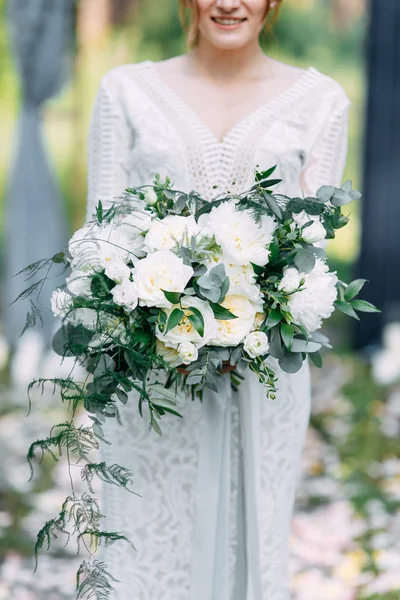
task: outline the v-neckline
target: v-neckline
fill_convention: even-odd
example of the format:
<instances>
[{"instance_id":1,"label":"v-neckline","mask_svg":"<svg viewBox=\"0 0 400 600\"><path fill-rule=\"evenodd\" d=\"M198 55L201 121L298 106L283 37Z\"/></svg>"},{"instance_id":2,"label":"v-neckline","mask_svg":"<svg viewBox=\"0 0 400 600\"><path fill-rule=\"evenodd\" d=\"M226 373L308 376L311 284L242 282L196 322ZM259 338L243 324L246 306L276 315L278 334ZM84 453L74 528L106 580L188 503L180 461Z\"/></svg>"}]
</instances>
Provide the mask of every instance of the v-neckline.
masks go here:
<instances>
[{"instance_id":1,"label":"v-neckline","mask_svg":"<svg viewBox=\"0 0 400 600\"><path fill-rule=\"evenodd\" d=\"M211 128L200 116L197 111L184 100L179 93L174 90L163 78L156 67L154 61L148 60L144 62L148 67L158 88L162 91L164 98L170 101L186 119L190 123L216 146L221 147L225 146L231 138L236 137L240 132L261 115L274 109L301 90L312 74L313 78L318 71L312 66L307 68L290 84L281 92L253 109L238 120L220 139Z\"/></svg>"}]
</instances>

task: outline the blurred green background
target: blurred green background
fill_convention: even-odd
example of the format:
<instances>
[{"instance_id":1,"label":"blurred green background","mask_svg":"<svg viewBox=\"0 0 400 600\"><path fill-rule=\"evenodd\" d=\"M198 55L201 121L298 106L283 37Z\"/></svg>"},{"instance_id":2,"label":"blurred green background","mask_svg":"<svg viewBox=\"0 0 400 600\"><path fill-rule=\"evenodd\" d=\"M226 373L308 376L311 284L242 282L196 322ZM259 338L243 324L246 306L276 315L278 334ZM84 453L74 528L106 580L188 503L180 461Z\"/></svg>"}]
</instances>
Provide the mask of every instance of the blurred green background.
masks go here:
<instances>
[{"instance_id":1,"label":"blurred green background","mask_svg":"<svg viewBox=\"0 0 400 600\"><path fill-rule=\"evenodd\" d=\"M374 377L374 370L350 351L348 319L336 318L330 326L337 351L327 357L322 371L314 371L314 411L304 459L304 473L293 526L293 591L295 600L400 600L400 527L398 513L400 502L400 466L398 442L400 415L400 390L397 377ZM47 145L65 200L71 232L83 223L86 198L86 139L90 115L100 78L109 69L120 64L168 58L184 51L184 41L178 19L176 0L81 0L78 4L73 78L58 97L46 105L43 117ZM366 0L285 0L279 20L262 42L266 52L274 58L303 67L312 66L336 79L344 88L351 100L349 150L345 179L352 179L355 187L361 189L362 158L366 82L363 52L368 23ZM34 577L21 577L32 549L33 535L49 509L57 513L66 483L55 466L45 461L32 487L25 485L23 475L17 483L11 472L0 480L0 599L26 600L71 597L65 590L43 595L43 588L50 577L46 569ZM31 435L59 417L55 404L39 399L32 416L25 420L24 391L10 395L4 381L0 414L0 449L12 455L12 469L21 468ZM9 46L6 18L6 0L0 0L0 203L0 232L8 166L12 158L19 102L19 83ZM357 202L351 213L351 222L329 246L330 260L341 276L349 278L358 253L360 206ZM393 359L390 353L400 334L393 331L387 347L386 363L382 360L378 370L382 373ZM65 573L65 553L59 552L54 558L61 557ZM33 418L31 425L24 429L24 423Z\"/></svg>"}]
</instances>

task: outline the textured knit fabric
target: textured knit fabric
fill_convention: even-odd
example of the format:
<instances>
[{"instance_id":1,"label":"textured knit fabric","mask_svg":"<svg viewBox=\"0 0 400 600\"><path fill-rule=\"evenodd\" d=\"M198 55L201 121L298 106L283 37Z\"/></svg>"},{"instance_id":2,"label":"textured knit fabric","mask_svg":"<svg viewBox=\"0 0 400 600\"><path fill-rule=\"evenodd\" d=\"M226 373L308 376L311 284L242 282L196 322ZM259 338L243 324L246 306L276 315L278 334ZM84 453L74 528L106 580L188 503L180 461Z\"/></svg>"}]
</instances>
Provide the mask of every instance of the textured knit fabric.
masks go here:
<instances>
[{"instance_id":1,"label":"textured knit fabric","mask_svg":"<svg viewBox=\"0 0 400 600\"><path fill-rule=\"evenodd\" d=\"M175 188L187 192L195 190L208 199L223 191L242 191L251 186L256 165L259 171L277 165L276 175L283 180L275 191L292 195L312 195L323 184L340 184L347 154L348 97L337 82L312 67L303 71L289 87L244 117L219 141L193 110L162 80L153 61L120 66L110 71L102 79L93 110L89 134L88 219L97 202L115 199L127 187L151 184L156 173L170 177ZM103 456L107 462L120 464L133 470L135 495L108 484L103 487L103 507L108 531L124 532L134 544L135 551L122 542L104 552L110 570L121 582L115 586L114 600L193 600L195 592L191 587L196 550L193 545L196 522L196 497L207 490L198 490L199 451L204 420L203 404L189 401L181 408L184 418L163 417L163 437L148 430L147 422L138 415L136 396L132 395L121 411L123 423L111 422L106 428L106 435L111 444L103 447ZM302 450L310 414L310 384L308 363L295 375L284 374L271 358L271 363L277 370L279 390L275 401L269 400L254 374L250 374L231 399L229 591L225 598L216 598L212 593L202 600L290 600L288 568L290 524ZM241 412L248 403L257 402L260 407L255 443L256 453L254 464L257 505L258 540L256 548L244 548L242 522L238 515L243 510L242 443ZM251 569L249 553L258 560L260 580L253 585L262 592L258 593L238 575Z\"/></svg>"}]
</instances>

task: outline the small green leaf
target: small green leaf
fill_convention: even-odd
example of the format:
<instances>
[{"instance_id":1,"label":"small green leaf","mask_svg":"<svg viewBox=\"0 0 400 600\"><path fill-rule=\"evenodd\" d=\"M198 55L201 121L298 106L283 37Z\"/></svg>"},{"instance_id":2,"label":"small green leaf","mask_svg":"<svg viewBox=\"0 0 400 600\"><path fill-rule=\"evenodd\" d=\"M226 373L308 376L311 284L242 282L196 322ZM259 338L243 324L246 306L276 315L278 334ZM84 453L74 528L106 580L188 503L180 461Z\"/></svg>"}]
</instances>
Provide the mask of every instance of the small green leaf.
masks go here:
<instances>
[{"instance_id":1,"label":"small green leaf","mask_svg":"<svg viewBox=\"0 0 400 600\"><path fill-rule=\"evenodd\" d=\"M178 304L180 300L181 296L181 293L179 292L172 292L164 290L162 290L167 300L173 304Z\"/></svg>"},{"instance_id":2,"label":"small green leaf","mask_svg":"<svg viewBox=\"0 0 400 600\"><path fill-rule=\"evenodd\" d=\"M335 303L336 308L340 310L340 311L357 320L359 320L359 318L357 314L350 304L347 304L349 303L338 300Z\"/></svg>"},{"instance_id":3,"label":"small green leaf","mask_svg":"<svg viewBox=\"0 0 400 600\"><path fill-rule=\"evenodd\" d=\"M351 305L354 309L362 312L375 313L380 313L381 311L372 304L366 301L362 300L352 300Z\"/></svg>"},{"instance_id":4,"label":"small green leaf","mask_svg":"<svg viewBox=\"0 0 400 600\"><path fill-rule=\"evenodd\" d=\"M204 319L202 314L197 308L193 307L189 307L188 310L192 311L193 314L188 315L187 317L201 337L204 337L204 332L205 326Z\"/></svg>"},{"instance_id":5,"label":"small green leaf","mask_svg":"<svg viewBox=\"0 0 400 600\"><path fill-rule=\"evenodd\" d=\"M314 255L306 250L301 249L296 252L294 259L294 263L300 273L310 273L314 267L316 262L316 259Z\"/></svg>"},{"instance_id":6,"label":"small green leaf","mask_svg":"<svg viewBox=\"0 0 400 600\"><path fill-rule=\"evenodd\" d=\"M356 297L364 286L367 281L368 280L362 279L358 279L353 281L352 281L345 290L344 295L346 301L349 301Z\"/></svg>"},{"instance_id":7,"label":"small green leaf","mask_svg":"<svg viewBox=\"0 0 400 600\"><path fill-rule=\"evenodd\" d=\"M271 329L279 323L281 322L282 318L281 312L275 309L274 309L269 311L266 323L266 326L267 330Z\"/></svg>"},{"instance_id":8,"label":"small green leaf","mask_svg":"<svg viewBox=\"0 0 400 600\"><path fill-rule=\"evenodd\" d=\"M168 319L166 328L165 333L167 333L173 329L175 327L180 324L180 323L185 315L183 311L181 309L175 308L171 313Z\"/></svg>"},{"instance_id":9,"label":"small green leaf","mask_svg":"<svg viewBox=\"0 0 400 600\"><path fill-rule=\"evenodd\" d=\"M217 320L230 320L239 318L230 311L221 305L213 302L209 303L213 311L214 315Z\"/></svg>"},{"instance_id":10,"label":"small green leaf","mask_svg":"<svg viewBox=\"0 0 400 600\"><path fill-rule=\"evenodd\" d=\"M317 191L316 196L319 201L325 203L329 202L331 199L336 190L336 187L332 186L328 186L327 185L320 187Z\"/></svg>"},{"instance_id":11,"label":"small green leaf","mask_svg":"<svg viewBox=\"0 0 400 600\"><path fill-rule=\"evenodd\" d=\"M290 351L292 350L292 346L294 334L293 328L289 325L285 323L283 323L280 328L281 332L281 336L285 346Z\"/></svg>"},{"instance_id":12,"label":"small green leaf","mask_svg":"<svg viewBox=\"0 0 400 600\"><path fill-rule=\"evenodd\" d=\"M279 360L279 365L283 371L287 372L292 374L298 372L302 366L303 362L302 354L298 353L291 353L286 351L283 356Z\"/></svg>"},{"instance_id":13,"label":"small green leaf","mask_svg":"<svg viewBox=\"0 0 400 600\"><path fill-rule=\"evenodd\" d=\"M276 262L278 260L279 256L279 244L277 240L274 240L269 247L270 252L269 263L272 264Z\"/></svg>"},{"instance_id":14,"label":"small green leaf","mask_svg":"<svg viewBox=\"0 0 400 600\"><path fill-rule=\"evenodd\" d=\"M278 220L282 220L282 211L277 202L271 195L264 191L263 190L263 195L266 202L269 208L274 215Z\"/></svg>"},{"instance_id":15,"label":"small green leaf","mask_svg":"<svg viewBox=\"0 0 400 600\"><path fill-rule=\"evenodd\" d=\"M118 388L115 391L116 394L119 400L124 404L126 404L128 401L128 395L125 391Z\"/></svg>"},{"instance_id":16,"label":"small green leaf","mask_svg":"<svg viewBox=\"0 0 400 600\"><path fill-rule=\"evenodd\" d=\"M321 344L316 342L308 341L300 339L294 339L292 345L292 352L309 353L318 352L321 348Z\"/></svg>"},{"instance_id":17,"label":"small green leaf","mask_svg":"<svg viewBox=\"0 0 400 600\"><path fill-rule=\"evenodd\" d=\"M314 365L318 368L321 368L323 364L321 354L318 352L313 352L315 353L310 353L310 359Z\"/></svg>"}]
</instances>

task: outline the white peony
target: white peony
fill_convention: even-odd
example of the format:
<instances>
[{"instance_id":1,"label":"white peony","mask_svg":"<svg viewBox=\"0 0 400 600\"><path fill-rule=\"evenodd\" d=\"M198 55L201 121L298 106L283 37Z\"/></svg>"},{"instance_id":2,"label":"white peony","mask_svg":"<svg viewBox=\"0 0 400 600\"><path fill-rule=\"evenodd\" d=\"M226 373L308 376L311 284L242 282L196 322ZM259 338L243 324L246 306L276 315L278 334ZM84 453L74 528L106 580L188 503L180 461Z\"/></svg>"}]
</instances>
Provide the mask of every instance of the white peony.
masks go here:
<instances>
[{"instance_id":1,"label":"white peony","mask_svg":"<svg viewBox=\"0 0 400 600\"><path fill-rule=\"evenodd\" d=\"M250 264L244 265L237 265L223 261L224 262L226 273L230 280L229 295L241 295L246 297L253 302L259 302L262 298L260 287L256 282L256 275L253 268Z\"/></svg>"},{"instance_id":2,"label":"white peony","mask_svg":"<svg viewBox=\"0 0 400 600\"><path fill-rule=\"evenodd\" d=\"M308 215L304 210L299 213L293 214L293 218L294 222L302 231L301 237L305 243L312 244L322 241L326 238L326 231L318 215ZM303 229L302 228L311 221L312 222Z\"/></svg>"},{"instance_id":3,"label":"white peony","mask_svg":"<svg viewBox=\"0 0 400 600\"><path fill-rule=\"evenodd\" d=\"M122 261L115 261L108 264L105 269L105 275L110 279L114 281L115 283L120 284L129 279L131 273L131 269Z\"/></svg>"},{"instance_id":4,"label":"white peony","mask_svg":"<svg viewBox=\"0 0 400 600\"><path fill-rule=\"evenodd\" d=\"M245 296L233 295L227 295L222 305L234 314L238 318L229 320L217 320L217 334L211 342L211 345L222 346L236 346L240 344L246 336L253 328L256 314L259 312L260 306L249 301Z\"/></svg>"},{"instance_id":5,"label":"white peony","mask_svg":"<svg viewBox=\"0 0 400 600\"><path fill-rule=\"evenodd\" d=\"M234 200L222 204L212 210L210 214L202 215L199 220L199 225L210 233L214 234L217 242L222 248L226 260L234 264L241 265L252 263L262 266L268 263L269 255L269 245L271 244L276 226L276 222L272 217L264 216L260 223L256 223L248 211L237 211Z\"/></svg>"},{"instance_id":6,"label":"white peony","mask_svg":"<svg viewBox=\"0 0 400 600\"><path fill-rule=\"evenodd\" d=\"M185 316L179 325L175 327L166 334L157 329L156 335L158 339L162 341L168 346L173 347L177 347L184 342L192 342L198 349L209 343L211 339L215 337L217 333L217 323L215 319L213 311L207 302L196 297L192 296L184 296L181 300L181 306L185 313ZM187 317L192 313L188 310L190 306L196 308L201 312L204 322L204 335L202 338ZM165 311L168 318L174 308L178 308L177 306L173 306Z\"/></svg>"},{"instance_id":7,"label":"white peony","mask_svg":"<svg viewBox=\"0 0 400 600\"><path fill-rule=\"evenodd\" d=\"M285 269L283 277L279 284L278 289L289 294L293 293L300 287L301 281L303 277L296 268L292 267Z\"/></svg>"},{"instance_id":8,"label":"white peony","mask_svg":"<svg viewBox=\"0 0 400 600\"><path fill-rule=\"evenodd\" d=\"M73 304L73 300L72 296L63 290L59 289L54 291L51 297L51 307L53 314L57 317L63 318L69 315L71 312Z\"/></svg>"},{"instance_id":9,"label":"white peony","mask_svg":"<svg viewBox=\"0 0 400 600\"><path fill-rule=\"evenodd\" d=\"M91 286L92 278L91 274L85 272L79 271L73 271L70 275L66 280L68 290L75 296L91 297Z\"/></svg>"},{"instance_id":10,"label":"white peony","mask_svg":"<svg viewBox=\"0 0 400 600\"><path fill-rule=\"evenodd\" d=\"M156 351L164 360L167 363L172 367L175 367L183 363L179 353L178 349L170 347L164 344L161 340L157 339L156 342Z\"/></svg>"},{"instance_id":11,"label":"white peony","mask_svg":"<svg viewBox=\"0 0 400 600\"><path fill-rule=\"evenodd\" d=\"M181 343L178 347L179 356L180 356L182 363L187 365L197 360L198 356L198 349L193 343L185 341Z\"/></svg>"},{"instance_id":12,"label":"white peony","mask_svg":"<svg viewBox=\"0 0 400 600\"><path fill-rule=\"evenodd\" d=\"M161 220L153 220L145 237L145 247L147 251L152 252L159 250L171 250L179 243L185 242L187 246L191 238L200 232L200 228L197 224L193 216L186 217L180 216L170 215Z\"/></svg>"},{"instance_id":13,"label":"white peony","mask_svg":"<svg viewBox=\"0 0 400 600\"><path fill-rule=\"evenodd\" d=\"M152 307L156 306L162 308L171 306L171 304L165 297L163 290L173 292L183 292L194 273L192 267L185 265L182 259L178 257L169 250L162 250L149 255L145 258L137 262L133 271L136 285L141 306L145 306Z\"/></svg>"},{"instance_id":14,"label":"white peony","mask_svg":"<svg viewBox=\"0 0 400 600\"><path fill-rule=\"evenodd\" d=\"M328 318L334 311L334 303L337 297L337 277L335 273L330 273L328 267L323 260L317 259L314 269L309 274L302 274L305 281L303 290L296 292L289 297L288 302L288 306L294 322L304 327L310 333L317 330L321 327L322 320Z\"/></svg>"},{"instance_id":15,"label":"white peony","mask_svg":"<svg viewBox=\"0 0 400 600\"><path fill-rule=\"evenodd\" d=\"M114 302L125 309L130 312L136 308L138 304L138 292L137 288L136 283L128 281L124 281L124 282L114 287L111 291L113 298Z\"/></svg>"},{"instance_id":16,"label":"white peony","mask_svg":"<svg viewBox=\"0 0 400 600\"><path fill-rule=\"evenodd\" d=\"M259 331L254 331L247 335L244 341L244 349L251 358L255 358L267 354L269 350L269 343L267 335L263 332Z\"/></svg>"}]
</instances>

